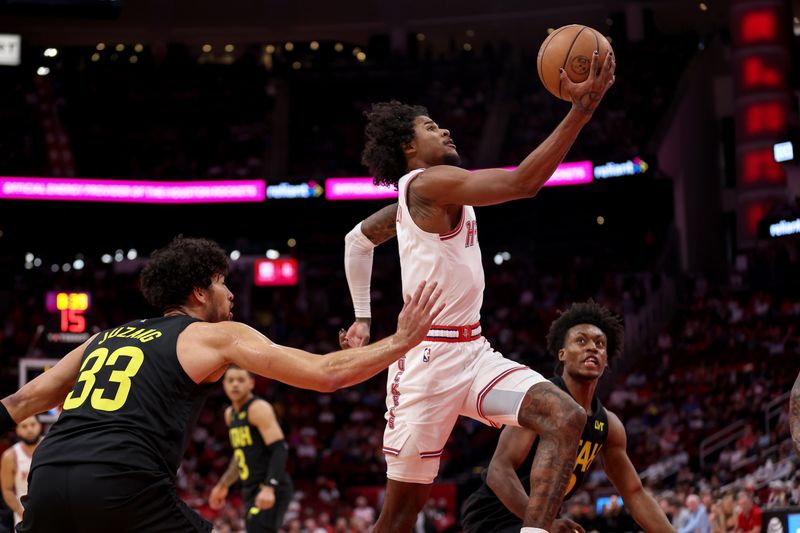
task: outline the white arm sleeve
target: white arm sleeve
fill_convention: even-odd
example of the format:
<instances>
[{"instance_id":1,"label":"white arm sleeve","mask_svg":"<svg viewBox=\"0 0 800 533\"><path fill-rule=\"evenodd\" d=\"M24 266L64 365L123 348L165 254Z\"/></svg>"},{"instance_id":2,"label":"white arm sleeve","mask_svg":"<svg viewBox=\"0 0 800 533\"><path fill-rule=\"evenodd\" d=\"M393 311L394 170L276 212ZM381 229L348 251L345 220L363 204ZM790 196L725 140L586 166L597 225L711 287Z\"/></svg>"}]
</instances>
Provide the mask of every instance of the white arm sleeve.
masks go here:
<instances>
[{"instance_id":1,"label":"white arm sleeve","mask_svg":"<svg viewBox=\"0 0 800 533\"><path fill-rule=\"evenodd\" d=\"M356 318L371 318L370 299L370 286L373 262L373 257L375 245L364 235L361 229L362 223L360 222L345 236L345 272L349 287Z\"/></svg>"}]
</instances>

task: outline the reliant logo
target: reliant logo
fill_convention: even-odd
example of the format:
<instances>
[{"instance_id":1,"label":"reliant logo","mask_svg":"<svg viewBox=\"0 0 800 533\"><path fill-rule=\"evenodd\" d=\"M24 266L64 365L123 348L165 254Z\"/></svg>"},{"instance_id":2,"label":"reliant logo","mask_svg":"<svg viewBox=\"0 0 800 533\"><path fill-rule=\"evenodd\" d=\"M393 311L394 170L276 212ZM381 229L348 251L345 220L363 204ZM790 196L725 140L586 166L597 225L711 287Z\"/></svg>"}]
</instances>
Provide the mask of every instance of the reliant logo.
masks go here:
<instances>
[{"instance_id":1,"label":"reliant logo","mask_svg":"<svg viewBox=\"0 0 800 533\"><path fill-rule=\"evenodd\" d=\"M778 237L800 233L800 217L791 221L782 220L769 226L769 232L771 237Z\"/></svg>"},{"instance_id":2,"label":"reliant logo","mask_svg":"<svg viewBox=\"0 0 800 533\"><path fill-rule=\"evenodd\" d=\"M647 163L638 157L621 163L616 163L610 162L603 165L599 165L594 168L594 177L597 179L604 179L639 174L646 172L649 167Z\"/></svg>"},{"instance_id":3,"label":"reliant logo","mask_svg":"<svg viewBox=\"0 0 800 533\"><path fill-rule=\"evenodd\" d=\"M269 199L298 199L317 198L321 196L323 192L323 187L312 180L307 183L297 184L291 184L287 182L282 182L275 185L268 185L266 189L266 197Z\"/></svg>"}]
</instances>

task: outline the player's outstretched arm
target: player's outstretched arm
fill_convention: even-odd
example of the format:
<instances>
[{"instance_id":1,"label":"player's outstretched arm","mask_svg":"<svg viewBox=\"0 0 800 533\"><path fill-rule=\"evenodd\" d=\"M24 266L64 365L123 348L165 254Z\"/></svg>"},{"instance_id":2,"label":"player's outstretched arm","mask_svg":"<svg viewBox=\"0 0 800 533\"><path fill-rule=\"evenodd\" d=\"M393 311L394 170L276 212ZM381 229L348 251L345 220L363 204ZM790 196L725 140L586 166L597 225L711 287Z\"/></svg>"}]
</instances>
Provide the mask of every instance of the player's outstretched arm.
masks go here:
<instances>
[{"instance_id":1,"label":"player's outstretched arm","mask_svg":"<svg viewBox=\"0 0 800 533\"><path fill-rule=\"evenodd\" d=\"M607 441L600 452L603 462L604 469L609 479L619 492L622 499L636 522L648 533L675 533L675 530L654 498L644 490L639 476L629 458L626 451L627 441L624 426L615 414L608 412L609 431Z\"/></svg>"},{"instance_id":2,"label":"player's outstretched arm","mask_svg":"<svg viewBox=\"0 0 800 533\"><path fill-rule=\"evenodd\" d=\"M798 374L790 394L789 419L790 430L795 449L800 455L800 374Z\"/></svg>"},{"instance_id":3,"label":"player's outstretched arm","mask_svg":"<svg viewBox=\"0 0 800 533\"><path fill-rule=\"evenodd\" d=\"M533 431L523 427L506 426L502 431L494 454L489 465L486 480L487 484L506 507L510 511L523 520L529 500L529 496L526 492L516 472L529 453L537 434Z\"/></svg>"},{"instance_id":4,"label":"player's outstretched arm","mask_svg":"<svg viewBox=\"0 0 800 533\"><path fill-rule=\"evenodd\" d=\"M12 420L5 420L0 423L0 431L13 428L14 422L21 421L29 417L48 410L62 403L74 385L78 375L84 351L95 335L76 348L71 351L49 370L41 374L26 384L16 392L2 399L2 404Z\"/></svg>"},{"instance_id":5,"label":"player's outstretched arm","mask_svg":"<svg viewBox=\"0 0 800 533\"><path fill-rule=\"evenodd\" d=\"M456 167L446 166L433 167L425 171L411 183L411 194L420 196L423 203L433 203L440 206L453 205L491 205L513 200L535 196L563 160L583 127L590 119L605 93L614 84L615 61L613 55L607 55L600 69L598 57L595 53L592 60L591 73L583 83L573 83L562 71L562 78L573 102L572 108L554 131L513 170L489 169L470 172Z\"/></svg>"},{"instance_id":6,"label":"player's outstretched arm","mask_svg":"<svg viewBox=\"0 0 800 533\"><path fill-rule=\"evenodd\" d=\"M434 319L445 306L439 303L441 293L435 282L427 285L423 281L412 296L406 296L405 304L398 317L397 329L394 334L372 345L334 352L323 357L305 351L276 344L254 329L239 322L199 323L191 326L192 335L182 335L178 342L179 360L189 376L197 383L204 382L230 363L260 375L297 387L327 392L362 382L383 370L424 339Z\"/></svg>"},{"instance_id":7,"label":"player's outstretched arm","mask_svg":"<svg viewBox=\"0 0 800 533\"><path fill-rule=\"evenodd\" d=\"M369 343L371 318L370 299L370 288L374 248L396 235L396 226L397 202L383 208L356 225L345 237L345 272L355 312L355 320L348 330L339 332L339 342L342 349L364 346Z\"/></svg>"}]
</instances>

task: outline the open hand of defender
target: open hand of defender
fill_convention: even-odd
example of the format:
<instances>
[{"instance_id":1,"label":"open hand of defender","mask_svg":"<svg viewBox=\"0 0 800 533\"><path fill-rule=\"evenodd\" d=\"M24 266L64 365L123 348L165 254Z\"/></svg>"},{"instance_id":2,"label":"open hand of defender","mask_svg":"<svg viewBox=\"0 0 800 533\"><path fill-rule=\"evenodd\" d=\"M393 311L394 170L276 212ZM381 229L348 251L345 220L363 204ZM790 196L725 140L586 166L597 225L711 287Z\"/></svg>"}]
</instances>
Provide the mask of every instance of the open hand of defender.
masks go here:
<instances>
[{"instance_id":1,"label":"open hand of defender","mask_svg":"<svg viewBox=\"0 0 800 533\"><path fill-rule=\"evenodd\" d=\"M616 63L613 52L608 53L603 62L602 67L598 67L600 60L596 50L592 57L589 77L584 82L576 83L570 80L565 70L561 68L560 75L563 86L573 102L573 107L588 116L592 115L606 92L614 84Z\"/></svg>"},{"instance_id":2,"label":"open hand of defender","mask_svg":"<svg viewBox=\"0 0 800 533\"><path fill-rule=\"evenodd\" d=\"M434 319L443 310L445 303L437 304L443 290L437 288L438 282L428 284L423 280L418 286L412 296L404 295L405 304L398 317L398 325L395 335L401 342L405 342L410 347L416 346L424 339L430 329Z\"/></svg>"}]
</instances>

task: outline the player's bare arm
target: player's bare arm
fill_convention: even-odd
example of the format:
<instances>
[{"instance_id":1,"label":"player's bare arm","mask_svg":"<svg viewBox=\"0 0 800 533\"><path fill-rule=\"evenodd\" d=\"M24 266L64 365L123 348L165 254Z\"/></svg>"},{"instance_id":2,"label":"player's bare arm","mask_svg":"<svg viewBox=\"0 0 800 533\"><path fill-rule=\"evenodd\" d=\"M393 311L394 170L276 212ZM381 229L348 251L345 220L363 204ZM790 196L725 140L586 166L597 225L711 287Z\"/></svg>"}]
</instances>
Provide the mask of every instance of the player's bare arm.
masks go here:
<instances>
[{"instance_id":1,"label":"player's bare arm","mask_svg":"<svg viewBox=\"0 0 800 533\"><path fill-rule=\"evenodd\" d=\"M239 480L239 471L236 459L232 456L228 466L209 494L209 505L212 509L217 510L221 509L227 496L229 487ZM232 409L229 405L224 412L224 417L226 425L230 425L232 414Z\"/></svg>"},{"instance_id":2,"label":"player's bare arm","mask_svg":"<svg viewBox=\"0 0 800 533\"><path fill-rule=\"evenodd\" d=\"M613 412L608 412L609 433L605 446L601 449L600 453L604 469L609 479L619 492L626 506L634 519L646 532L675 533L675 530L669 522L658 504L652 496L644 490L640 478L626 452L627 440L624 427L619 418Z\"/></svg>"},{"instance_id":3,"label":"player's bare arm","mask_svg":"<svg viewBox=\"0 0 800 533\"><path fill-rule=\"evenodd\" d=\"M16 392L2 399L3 404L14 421L19 422L29 417L48 410L62 403L74 385L79 373L81 362L85 349L96 336L96 334L82 344L71 351L49 370L41 374L26 384Z\"/></svg>"},{"instance_id":4,"label":"player's bare arm","mask_svg":"<svg viewBox=\"0 0 800 533\"><path fill-rule=\"evenodd\" d=\"M229 487L239 480L239 472L236 459L232 457L227 468L209 494L209 506L211 509L218 510L222 508L228 493Z\"/></svg>"},{"instance_id":5,"label":"player's bare arm","mask_svg":"<svg viewBox=\"0 0 800 533\"><path fill-rule=\"evenodd\" d=\"M790 394L789 417L790 430L795 449L800 453L800 374L798 374Z\"/></svg>"},{"instance_id":6,"label":"player's bare arm","mask_svg":"<svg viewBox=\"0 0 800 533\"><path fill-rule=\"evenodd\" d=\"M396 220L398 204L396 202L379 210L362 221L361 231L373 244L379 245L396 236Z\"/></svg>"},{"instance_id":7,"label":"player's bare arm","mask_svg":"<svg viewBox=\"0 0 800 533\"><path fill-rule=\"evenodd\" d=\"M189 326L179 338L177 349L179 361L187 373L196 383L216 381L227 366L233 364L255 373L296 387L328 392L366 380L387 367L424 338L434 319L445 305L437 303L441 294L435 282L430 284L421 283L411 297L407 295L405 304L398 317L398 326L394 334L374 344L360 348L334 352L324 357L301 350L278 345L256 330L242 323L227 321L215 323L196 323Z\"/></svg>"},{"instance_id":8,"label":"player's bare arm","mask_svg":"<svg viewBox=\"0 0 800 533\"><path fill-rule=\"evenodd\" d=\"M506 426L502 431L494 454L489 465L486 480L488 485L506 507L520 519L524 519L529 497L516 473L516 471L526 458L537 436L534 431L522 427Z\"/></svg>"},{"instance_id":9,"label":"player's bare arm","mask_svg":"<svg viewBox=\"0 0 800 533\"><path fill-rule=\"evenodd\" d=\"M2 490L3 499L10 509L20 517L23 513L23 509L16 495L15 489L14 478L16 471L16 459L12 447L4 451L0 460L0 486Z\"/></svg>"},{"instance_id":10,"label":"player's bare arm","mask_svg":"<svg viewBox=\"0 0 800 533\"><path fill-rule=\"evenodd\" d=\"M564 82L573 100L573 105L567 115L550 135L513 170L489 169L470 172L457 167L442 165L429 168L411 183L410 189L412 216L415 202L421 200L420 204L433 204L440 207L467 205L479 206L497 204L512 200L535 196L563 160L583 127L588 122L603 96L613 83L616 63L612 54L607 56L598 75L597 66L599 60L596 54L592 60L591 74L584 82L574 83L567 78ZM414 127L434 128L434 132L449 136L448 130L440 130L437 125L429 120Z\"/></svg>"}]
</instances>

